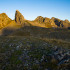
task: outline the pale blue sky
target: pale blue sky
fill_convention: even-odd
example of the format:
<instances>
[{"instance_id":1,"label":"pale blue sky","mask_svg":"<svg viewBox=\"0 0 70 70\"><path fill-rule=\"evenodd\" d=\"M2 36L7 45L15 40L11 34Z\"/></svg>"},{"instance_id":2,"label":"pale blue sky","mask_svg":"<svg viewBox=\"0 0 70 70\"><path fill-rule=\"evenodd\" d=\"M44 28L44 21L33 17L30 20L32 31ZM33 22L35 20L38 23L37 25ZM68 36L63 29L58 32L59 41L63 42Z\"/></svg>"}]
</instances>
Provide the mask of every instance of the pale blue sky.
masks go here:
<instances>
[{"instance_id":1,"label":"pale blue sky","mask_svg":"<svg viewBox=\"0 0 70 70\"><path fill-rule=\"evenodd\" d=\"M68 19L70 22L70 0L0 0L0 13L4 13L3 12L7 14L11 19L14 19L16 9L17 10L18 10L22 13L25 18L25 19L32 20L33 20L38 16L49 17L47 18L55 17L63 20Z\"/></svg>"}]
</instances>

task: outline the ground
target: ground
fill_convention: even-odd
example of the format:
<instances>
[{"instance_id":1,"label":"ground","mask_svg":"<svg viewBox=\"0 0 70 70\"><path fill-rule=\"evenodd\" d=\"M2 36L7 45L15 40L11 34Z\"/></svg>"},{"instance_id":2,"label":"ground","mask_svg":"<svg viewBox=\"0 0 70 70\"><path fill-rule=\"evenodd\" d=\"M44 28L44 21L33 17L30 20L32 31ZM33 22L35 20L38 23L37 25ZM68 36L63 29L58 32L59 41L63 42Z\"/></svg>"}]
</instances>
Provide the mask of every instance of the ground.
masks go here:
<instances>
[{"instance_id":1,"label":"ground","mask_svg":"<svg viewBox=\"0 0 70 70\"><path fill-rule=\"evenodd\" d=\"M10 35L8 36L0 36L0 70L57 70L55 69L60 70L69 70L70 68L70 38L69 36L70 30L64 29L65 30L57 29L48 29L46 33L46 31L44 28L44 32L41 28L42 32L41 30L42 33L37 33L38 32L33 31L32 33L28 35L24 34L21 33L18 35L17 35L19 31L18 32L17 31L15 36L15 33ZM51 31L50 33L48 32ZM67 34L64 33L66 32ZM21 34L22 34L23 35L19 35ZM34 30L33 28L32 30ZM22 30L21 31L22 33ZM37 30L39 32L40 30L39 31Z\"/></svg>"}]
</instances>

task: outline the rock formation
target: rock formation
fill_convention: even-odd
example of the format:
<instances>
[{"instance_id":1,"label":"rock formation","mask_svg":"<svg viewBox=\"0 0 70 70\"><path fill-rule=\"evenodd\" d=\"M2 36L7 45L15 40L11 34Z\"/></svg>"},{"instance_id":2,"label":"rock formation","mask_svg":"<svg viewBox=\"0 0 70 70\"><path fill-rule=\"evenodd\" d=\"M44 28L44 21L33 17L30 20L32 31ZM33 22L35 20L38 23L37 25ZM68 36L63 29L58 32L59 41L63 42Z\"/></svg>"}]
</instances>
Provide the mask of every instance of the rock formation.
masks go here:
<instances>
[{"instance_id":1,"label":"rock formation","mask_svg":"<svg viewBox=\"0 0 70 70\"><path fill-rule=\"evenodd\" d=\"M17 10L16 9L15 18L15 22L18 24L23 24L24 20L24 18L22 14Z\"/></svg>"},{"instance_id":2,"label":"rock formation","mask_svg":"<svg viewBox=\"0 0 70 70\"><path fill-rule=\"evenodd\" d=\"M25 20L23 15L17 10L16 11L15 16L15 20L13 20L16 25L20 25L21 27L28 26L32 26L30 25L35 26L49 28L69 28L70 26L70 22L68 20L64 20L64 21L54 17L50 18L52 19L45 17L39 16L33 21L31 21ZM5 13L1 13L3 14L0 14L0 29L4 28L5 27L9 24L10 27L10 25L14 26L14 24L10 22L12 21Z\"/></svg>"},{"instance_id":3,"label":"rock formation","mask_svg":"<svg viewBox=\"0 0 70 70\"><path fill-rule=\"evenodd\" d=\"M3 13L1 14L0 15L0 29L4 27L10 23L11 19L4 13Z\"/></svg>"},{"instance_id":4,"label":"rock formation","mask_svg":"<svg viewBox=\"0 0 70 70\"><path fill-rule=\"evenodd\" d=\"M39 16L34 20L37 22L42 24L43 23L45 19L41 16Z\"/></svg>"},{"instance_id":5,"label":"rock formation","mask_svg":"<svg viewBox=\"0 0 70 70\"><path fill-rule=\"evenodd\" d=\"M66 20L64 21L57 18L52 17L51 19L55 24L56 25L58 26L56 27L64 28L68 28L70 23L68 20Z\"/></svg>"},{"instance_id":6,"label":"rock formation","mask_svg":"<svg viewBox=\"0 0 70 70\"><path fill-rule=\"evenodd\" d=\"M45 24L45 27L50 28L54 27L55 28L66 28L70 27L70 22L68 20L64 20L64 21L54 17L50 18L52 19L40 16L38 16L34 21L38 23L39 24Z\"/></svg>"}]
</instances>

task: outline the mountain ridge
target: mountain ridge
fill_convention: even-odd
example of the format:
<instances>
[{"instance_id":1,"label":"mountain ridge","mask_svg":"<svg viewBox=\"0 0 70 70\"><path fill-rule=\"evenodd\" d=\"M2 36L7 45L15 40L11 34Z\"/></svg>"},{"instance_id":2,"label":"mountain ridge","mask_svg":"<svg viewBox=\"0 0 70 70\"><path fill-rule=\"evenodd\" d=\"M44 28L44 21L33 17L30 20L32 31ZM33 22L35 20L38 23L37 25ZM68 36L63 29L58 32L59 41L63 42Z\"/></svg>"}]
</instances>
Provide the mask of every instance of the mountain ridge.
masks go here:
<instances>
[{"instance_id":1,"label":"mountain ridge","mask_svg":"<svg viewBox=\"0 0 70 70\"><path fill-rule=\"evenodd\" d=\"M0 36L2 32L7 29L10 30L10 29L16 31L14 30L21 29L22 27L29 26L34 26L46 28L70 28L70 22L68 20L64 20L64 21L54 17L50 18L39 16L34 20L33 21L27 20L26 20L22 14L17 10L16 9L15 15L15 19L13 20L9 18L6 14L7 13L1 13L0 16Z\"/></svg>"}]
</instances>

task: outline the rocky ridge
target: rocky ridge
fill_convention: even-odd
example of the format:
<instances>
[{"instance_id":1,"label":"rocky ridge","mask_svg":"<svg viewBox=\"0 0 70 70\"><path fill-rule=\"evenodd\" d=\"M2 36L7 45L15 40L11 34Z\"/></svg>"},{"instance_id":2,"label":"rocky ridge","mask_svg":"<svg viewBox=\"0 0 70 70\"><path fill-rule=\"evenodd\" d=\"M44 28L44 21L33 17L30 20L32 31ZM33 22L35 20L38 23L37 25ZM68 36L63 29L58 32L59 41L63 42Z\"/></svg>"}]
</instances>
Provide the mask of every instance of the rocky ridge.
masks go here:
<instances>
[{"instance_id":1,"label":"rocky ridge","mask_svg":"<svg viewBox=\"0 0 70 70\"><path fill-rule=\"evenodd\" d=\"M57 18L52 17L51 19L46 17L39 16L33 21L25 20L24 16L17 10L16 11L15 16L15 20L13 20L17 25L28 26L32 25L35 26L43 27L48 28L54 28L52 27L57 28L66 28L70 27L70 22L68 20L64 20L64 21ZM10 21L12 21L5 13L1 13L3 14L0 14L0 29L6 27L9 23L10 25Z\"/></svg>"}]
</instances>

